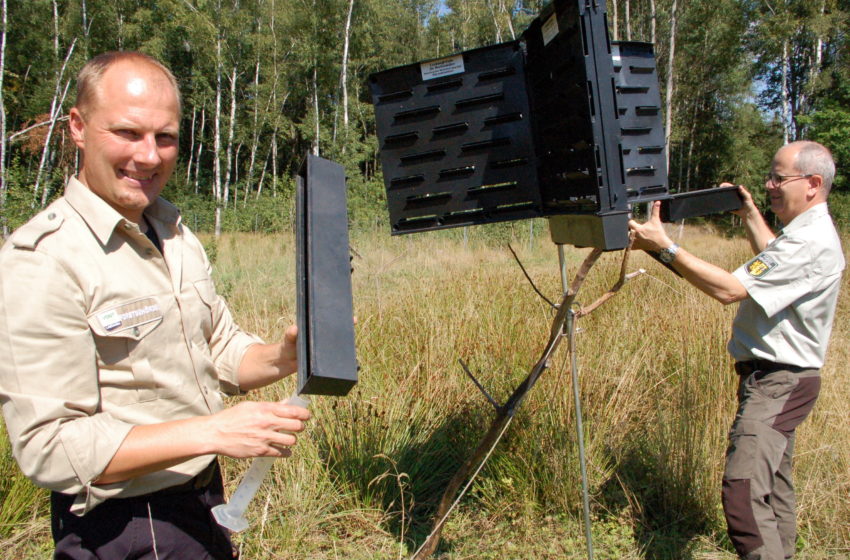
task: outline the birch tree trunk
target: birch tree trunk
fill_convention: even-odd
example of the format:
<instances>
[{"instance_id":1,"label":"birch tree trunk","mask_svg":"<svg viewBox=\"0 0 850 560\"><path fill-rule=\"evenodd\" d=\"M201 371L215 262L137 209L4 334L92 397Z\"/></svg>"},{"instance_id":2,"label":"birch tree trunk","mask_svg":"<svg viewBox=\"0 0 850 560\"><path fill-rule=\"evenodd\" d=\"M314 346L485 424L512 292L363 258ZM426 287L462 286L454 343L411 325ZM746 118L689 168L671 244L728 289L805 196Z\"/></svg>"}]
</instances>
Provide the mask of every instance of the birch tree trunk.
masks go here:
<instances>
[{"instance_id":1,"label":"birch tree trunk","mask_svg":"<svg viewBox=\"0 0 850 560\"><path fill-rule=\"evenodd\" d=\"M619 40L618 15L618 0L612 0L611 4L613 8L613 40Z\"/></svg>"},{"instance_id":2,"label":"birch tree trunk","mask_svg":"<svg viewBox=\"0 0 850 560\"><path fill-rule=\"evenodd\" d=\"M8 235L8 223L5 209L8 186L7 182L5 160L6 162L6 147L7 143L6 134L6 113L3 92L3 80L5 73L5 64L6 42L8 21L7 14L7 0L0 0L0 7L2 10L2 20L0 20L0 229L2 229L2 238L5 239Z\"/></svg>"},{"instance_id":3,"label":"birch tree trunk","mask_svg":"<svg viewBox=\"0 0 850 560\"><path fill-rule=\"evenodd\" d=\"M275 129L275 134L272 140L272 196L275 197L277 196L276 188L278 173L278 152L277 129Z\"/></svg>"},{"instance_id":4,"label":"birch tree trunk","mask_svg":"<svg viewBox=\"0 0 850 560\"><path fill-rule=\"evenodd\" d=\"M222 41L221 34L219 31L216 44L216 96L214 120L214 170L213 193L215 204L215 211L214 234L217 239L221 234L221 208L222 204L221 195L221 133L221 98L222 94L221 73L221 43Z\"/></svg>"},{"instance_id":5,"label":"birch tree trunk","mask_svg":"<svg viewBox=\"0 0 850 560\"><path fill-rule=\"evenodd\" d=\"M203 136L205 128L205 106L202 106L201 111L201 122L198 131L198 147L196 152L195 163L194 188L194 193L196 196L199 192L199 183L200 161L204 146L204 140Z\"/></svg>"},{"instance_id":6,"label":"birch tree trunk","mask_svg":"<svg viewBox=\"0 0 850 560\"><path fill-rule=\"evenodd\" d=\"M789 108L788 73L788 40L784 39L782 44L781 77L782 114L783 134L783 144L788 144L791 133L791 128Z\"/></svg>"},{"instance_id":7,"label":"birch tree trunk","mask_svg":"<svg viewBox=\"0 0 850 560\"><path fill-rule=\"evenodd\" d=\"M258 183L256 198L259 198L262 192L264 182L268 166L269 160L271 153L271 149L265 158L264 163ZM247 190L245 195L247 200Z\"/></svg>"},{"instance_id":8,"label":"birch tree trunk","mask_svg":"<svg viewBox=\"0 0 850 560\"><path fill-rule=\"evenodd\" d=\"M505 13L507 17L507 22L509 31L511 35L511 40L515 40L516 38L515 30L512 21L512 14L505 4L505 0L499 0L500 11Z\"/></svg>"},{"instance_id":9,"label":"birch tree trunk","mask_svg":"<svg viewBox=\"0 0 850 560\"><path fill-rule=\"evenodd\" d=\"M258 126L259 122L259 78L261 65L259 55L258 55L255 66L255 74L253 82L254 90L254 100L253 123L252 138L248 169L245 189L244 202L247 203L248 192L253 188L253 181L259 135L259 130ZM236 201L236 196L233 200Z\"/></svg>"},{"instance_id":10,"label":"birch tree trunk","mask_svg":"<svg viewBox=\"0 0 850 560\"><path fill-rule=\"evenodd\" d=\"M632 38L631 36L630 13L630 0L625 0L624 9L624 15L625 21L624 21L626 29L626 40L630 42Z\"/></svg>"},{"instance_id":11,"label":"birch tree trunk","mask_svg":"<svg viewBox=\"0 0 850 560\"><path fill-rule=\"evenodd\" d=\"M44 170L46 166L50 152L50 144L53 131L62 108L71 80L69 78L63 89L62 82L67 66L76 45L76 37L69 47L65 58L56 76L56 84L50 112L50 122L45 139L33 189L33 208L39 199L39 191ZM46 186L40 200L42 207L43 207L47 199Z\"/></svg>"},{"instance_id":12,"label":"birch tree trunk","mask_svg":"<svg viewBox=\"0 0 850 560\"><path fill-rule=\"evenodd\" d=\"M194 141L195 143L195 128L197 113L197 109L193 105L192 112L192 117L190 129L190 147L187 165L187 170L185 183L188 187L191 181L191 175L193 164L193 157L195 150Z\"/></svg>"},{"instance_id":13,"label":"birch tree trunk","mask_svg":"<svg viewBox=\"0 0 850 560\"><path fill-rule=\"evenodd\" d=\"M237 104L236 97L237 68L234 64L230 77L230 108L228 136L226 150L226 160L225 175L223 193L223 207L227 208L229 201L230 185L232 172L233 158L233 142L236 124L236 106Z\"/></svg>"},{"instance_id":14,"label":"birch tree trunk","mask_svg":"<svg viewBox=\"0 0 850 560\"><path fill-rule=\"evenodd\" d=\"M81 0L81 13L82 29L84 38L83 53L86 60L90 58L89 50L90 42L89 40L90 36L90 24L88 16L86 0Z\"/></svg>"},{"instance_id":15,"label":"birch tree trunk","mask_svg":"<svg viewBox=\"0 0 850 560\"><path fill-rule=\"evenodd\" d=\"M656 41L656 26L657 14L656 9L655 0L649 0L650 10L650 42L654 45Z\"/></svg>"},{"instance_id":16,"label":"birch tree trunk","mask_svg":"<svg viewBox=\"0 0 850 560\"><path fill-rule=\"evenodd\" d=\"M495 7L493 5L493 0L486 0L486 3L489 10L494 23L495 33L495 43L502 43L502 38L501 27Z\"/></svg>"},{"instance_id":17,"label":"birch tree trunk","mask_svg":"<svg viewBox=\"0 0 850 560\"><path fill-rule=\"evenodd\" d=\"M243 143L239 142L236 147L234 158L233 167L233 192L234 208L236 208L238 200L238 186L240 178L239 175L239 157L241 150L243 147Z\"/></svg>"},{"instance_id":18,"label":"birch tree trunk","mask_svg":"<svg viewBox=\"0 0 850 560\"><path fill-rule=\"evenodd\" d=\"M665 119L666 128L665 135L665 143L667 147L666 156L666 165L669 170L670 148L670 140L672 132L672 112L673 102L674 80L675 45L677 22L677 0L673 0L671 11L670 38L667 74L666 78Z\"/></svg>"},{"instance_id":19,"label":"birch tree trunk","mask_svg":"<svg viewBox=\"0 0 850 560\"><path fill-rule=\"evenodd\" d=\"M56 0L52 1L53 14L54 34L53 38L54 58L58 63L59 55L59 38L60 34L59 29L59 20L58 5Z\"/></svg>"},{"instance_id":20,"label":"birch tree trunk","mask_svg":"<svg viewBox=\"0 0 850 560\"><path fill-rule=\"evenodd\" d=\"M315 117L314 121L315 127L315 137L312 146L312 151L313 155L319 157L320 155L320 121L317 76L317 66L314 64L312 80L313 90L313 101Z\"/></svg>"},{"instance_id":21,"label":"birch tree trunk","mask_svg":"<svg viewBox=\"0 0 850 560\"><path fill-rule=\"evenodd\" d=\"M345 149L345 143L347 139L347 134L349 123L349 107L347 83L348 81L348 67L352 16L353 14L354 0L349 0L348 12L344 32L344 39L343 54L341 76L341 81L343 104L343 153Z\"/></svg>"}]
</instances>

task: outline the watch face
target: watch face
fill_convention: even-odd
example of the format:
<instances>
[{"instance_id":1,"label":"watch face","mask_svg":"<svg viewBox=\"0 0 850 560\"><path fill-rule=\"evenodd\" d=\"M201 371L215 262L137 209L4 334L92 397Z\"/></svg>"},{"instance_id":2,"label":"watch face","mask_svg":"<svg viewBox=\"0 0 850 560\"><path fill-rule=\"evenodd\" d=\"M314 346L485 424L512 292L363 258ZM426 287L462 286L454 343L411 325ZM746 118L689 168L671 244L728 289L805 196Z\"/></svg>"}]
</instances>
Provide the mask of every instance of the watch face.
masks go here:
<instances>
[{"instance_id":1,"label":"watch face","mask_svg":"<svg viewBox=\"0 0 850 560\"><path fill-rule=\"evenodd\" d=\"M676 255L678 250L678 246L674 244L673 246L663 249L659 253L659 257L662 262L666 264L672 263Z\"/></svg>"}]
</instances>

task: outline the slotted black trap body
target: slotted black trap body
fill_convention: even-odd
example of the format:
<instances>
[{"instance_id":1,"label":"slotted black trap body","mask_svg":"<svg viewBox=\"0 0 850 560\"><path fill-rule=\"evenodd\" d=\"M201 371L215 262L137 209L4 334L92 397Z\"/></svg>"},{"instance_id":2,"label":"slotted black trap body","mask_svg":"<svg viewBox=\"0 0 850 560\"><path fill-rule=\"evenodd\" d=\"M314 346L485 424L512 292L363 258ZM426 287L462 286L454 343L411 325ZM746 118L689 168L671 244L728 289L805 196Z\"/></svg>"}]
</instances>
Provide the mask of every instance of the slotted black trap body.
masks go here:
<instances>
[{"instance_id":1,"label":"slotted black trap body","mask_svg":"<svg viewBox=\"0 0 850 560\"><path fill-rule=\"evenodd\" d=\"M544 215L536 169L537 165L530 119L530 107L526 87L525 57L520 42L512 42L471 50L436 62L454 73L423 79L425 63L408 65L372 75L370 79L374 102L389 211L394 234L533 217Z\"/></svg>"},{"instance_id":2,"label":"slotted black trap body","mask_svg":"<svg viewBox=\"0 0 850 560\"><path fill-rule=\"evenodd\" d=\"M615 44L620 60L635 58L631 64L614 66L604 3L587 3L582 0L560 0L546 7L518 40L467 51L442 59L407 65L377 73L370 76L392 232L398 234L535 217L577 214L597 217L616 216L619 227L628 214L629 204L667 193L660 101L651 46L639 43Z\"/></svg>"},{"instance_id":3,"label":"slotted black trap body","mask_svg":"<svg viewBox=\"0 0 850 560\"><path fill-rule=\"evenodd\" d=\"M369 81L374 106L392 233L399 234L536 217L549 217L552 240L559 243L621 250L628 245L628 218L631 204L673 198L668 193L665 135L654 53L651 43L610 41L604 0L556 0L543 9L518 40L461 52L452 56L398 67L372 74ZM698 202L687 207L701 215L718 206L710 203L702 213ZM715 196L707 191L693 200L708 200Z\"/></svg>"}]
</instances>

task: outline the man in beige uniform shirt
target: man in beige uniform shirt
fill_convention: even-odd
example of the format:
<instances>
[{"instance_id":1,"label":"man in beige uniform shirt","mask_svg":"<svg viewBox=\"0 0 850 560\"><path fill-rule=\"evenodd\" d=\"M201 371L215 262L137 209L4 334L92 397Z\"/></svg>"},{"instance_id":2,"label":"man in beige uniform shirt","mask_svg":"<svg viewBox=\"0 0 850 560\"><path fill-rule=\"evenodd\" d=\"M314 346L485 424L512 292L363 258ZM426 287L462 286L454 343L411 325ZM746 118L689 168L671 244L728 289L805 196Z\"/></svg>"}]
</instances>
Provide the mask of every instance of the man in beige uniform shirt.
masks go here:
<instances>
[{"instance_id":1,"label":"man in beige uniform shirt","mask_svg":"<svg viewBox=\"0 0 850 560\"><path fill-rule=\"evenodd\" d=\"M269 402L245 402L225 409L220 392L236 393L262 387L295 371L295 327L290 327L279 344L266 344L239 329L212 284L209 262L199 241L181 222L177 209L159 197L176 164L181 105L176 80L158 61L138 53L105 53L88 62L78 77L78 96L70 115L70 131L83 156L79 177L70 180L63 196L13 234L0 252L0 396L13 452L23 472L37 484L52 490L52 523L57 558L233 558L228 532L217 525L208 510L224 500L216 455L244 458L261 456L286 457L309 416L307 409Z\"/></svg>"},{"instance_id":2,"label":"man in beige uniform shirt","mask_svg":"<svg viewBox=\"0 0 850 560\"><path fill-rule=\"evenodd\" d=\"M663 231L657 202L651 219L644 224L630 222L637 248L656 252L693 285L724 304L740 302L728 347L739 375L738 410L731 429L722 486L722 500L729 536L739 555L748 560L780 560L794 557L796 535L795 498L791 472L796 427L809 415L816 401L820 386L819 371L824 362L845 262L838 234L829 215L826 202L836 170L830 152L818 143L799 141L778 149L765 183L771 209L786 227L776 237L754 204L751 196L743 187L739 188L745 203L739 212L755 257L731 273L702 260L675 245Z\"/></svg>"}]
</instances>

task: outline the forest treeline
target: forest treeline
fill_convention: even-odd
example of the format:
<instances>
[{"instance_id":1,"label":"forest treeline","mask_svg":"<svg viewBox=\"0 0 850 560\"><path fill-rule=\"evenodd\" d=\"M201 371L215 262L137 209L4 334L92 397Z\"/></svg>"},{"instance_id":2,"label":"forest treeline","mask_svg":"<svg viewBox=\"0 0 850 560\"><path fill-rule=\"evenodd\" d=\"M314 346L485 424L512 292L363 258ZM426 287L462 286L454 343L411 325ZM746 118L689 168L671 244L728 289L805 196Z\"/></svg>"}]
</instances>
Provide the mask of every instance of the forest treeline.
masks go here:
<instances>
[{"instance_id":1,"label":"forest treeline","mask_svg":"<svg viewBox=\"0 0 850 560\"><path fill-rule=\"evenodd\" d=\"M0 57L0 216L5 235L61 193L67 177L76 171L78 156L65 126L73 102L76 72L89 57L109 49L141 50L163 60L177 75L183 95L180 164L165 194L182 208L185 220L198 230L279 230L291 224L293 176L307 150L345 165L354 225L379 225L386 220L377 141L367 79L375 71L516 38L547 2L513 0L2 0ZM850 0L607 0L610 30L614 39L654 42L661 92L669 122L670 187L673 192L709 187L725 180L759 187L773 152L784 141L805 138L821 141L834 151L840 170L850 162ZM850 182L844 175L836 183L836 191L849 190Z\"/></svg>"}]
</instances>

